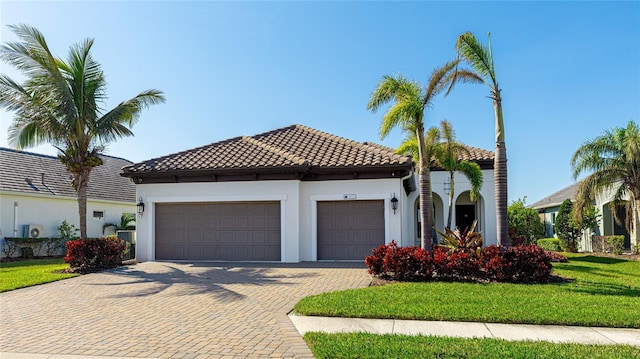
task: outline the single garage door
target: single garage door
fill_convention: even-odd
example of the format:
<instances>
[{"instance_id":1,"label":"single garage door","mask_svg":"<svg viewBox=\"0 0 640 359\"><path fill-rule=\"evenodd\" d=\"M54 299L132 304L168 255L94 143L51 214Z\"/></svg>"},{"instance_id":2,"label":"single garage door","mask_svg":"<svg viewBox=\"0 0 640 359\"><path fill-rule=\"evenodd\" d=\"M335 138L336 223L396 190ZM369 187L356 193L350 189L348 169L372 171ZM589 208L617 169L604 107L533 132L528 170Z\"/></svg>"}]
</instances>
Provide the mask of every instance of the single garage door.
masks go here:
<instances>
[{"instance_id":1,"label":"single garage door","mask_svg":"<svg viewBox=\"0 0 640 359\"><path fill-rule=\"evenodd\" d=\"M369 200L365 201L330 201L317 203L317 228L318 260L364 260L365 256L370 254L371 250L385 242L384 204L384 200Z\"/></svg>"},{"instance_id":2,"label":"single garage door","mask_svg":"<svg viewBox=\"0 0 640 359\"><path fill-rule=\"evenodd\" d=\"M281 261L281 253L280 202L218 202L214 203L156 203L155 242L155 255L157 260L214 260L237 261Z\"/></svg>"}]
</instances>

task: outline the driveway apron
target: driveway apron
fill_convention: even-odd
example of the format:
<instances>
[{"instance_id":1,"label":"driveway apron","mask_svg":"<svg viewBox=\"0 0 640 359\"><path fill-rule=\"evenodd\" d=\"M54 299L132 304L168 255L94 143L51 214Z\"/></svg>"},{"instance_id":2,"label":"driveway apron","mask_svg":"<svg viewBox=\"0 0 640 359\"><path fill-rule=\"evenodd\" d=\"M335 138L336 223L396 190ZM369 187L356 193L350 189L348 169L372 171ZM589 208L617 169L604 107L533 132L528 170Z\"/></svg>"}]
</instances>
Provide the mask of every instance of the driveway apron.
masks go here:
<instances>
[{"instance_id":1,"label":"driveway apron","mask_svg":"<svg viewBox=\"0 0 640 359\"><path fill-rule=\"evenodd\" d=\"M136 265L0 294L0 352L160 358L257 358L261 357L312 358L312 354L286 315L296 302L307 295L369 285L369 278L362 264L321 263L281 264L189 263L147 262Z\"/></svg>"}]
</instances>

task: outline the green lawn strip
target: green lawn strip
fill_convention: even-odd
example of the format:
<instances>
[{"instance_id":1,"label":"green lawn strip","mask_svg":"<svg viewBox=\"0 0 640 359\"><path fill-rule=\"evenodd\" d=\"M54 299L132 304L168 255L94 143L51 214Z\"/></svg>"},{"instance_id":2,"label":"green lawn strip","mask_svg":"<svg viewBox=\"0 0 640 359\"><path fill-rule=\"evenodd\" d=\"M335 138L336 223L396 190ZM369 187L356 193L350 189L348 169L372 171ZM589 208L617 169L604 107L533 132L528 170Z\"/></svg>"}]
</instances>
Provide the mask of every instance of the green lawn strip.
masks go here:
<instances>
[{"instance_id":1,"label":"green lawn strip","mask_svg":"<svg viewBox=\"0 0 640 359\"><path fill-rule=\"evenodd\" d=\"M26 287L42 284L59 280L77 276L77 274L69 273L54 273L59 270L66 269L70 266L58 257L54 259L37 259L13 262L0 263L0 292L3 292Z\"/></svg>"},{"instance_id":2,"label":"green lawn strip","mask_svg":"<svg viewBox=\"0 0 640 359\"><path fill-rule=\"evenodd\" d=\"M348 333L332 334L309 332L303 336L316 358L460 358L600 358L640 358L640 348L621 345L610 346L602 345L565 344L545 342L521 341L508 341L497 339L478 339L393 335L378 335L362 333Z\"/></svg>"},{"instance_id":3,"label":"green lawn strip","mask_svg":"<svg viewBox=\"0 0 640 359\"><path fill-rule=\"evenodd\" d=\"M623 261L582 255L570 255L570 263L554 263L554 273L575 279L571 282L547 284L461 283L434 282L420 283L401 283L321 294L304 298L295 307L295 313L303 315L371 318L386 318L428 320L470 321L508 323L549 324L640 328L640 262Z\"/></svg>"}]
</instances>

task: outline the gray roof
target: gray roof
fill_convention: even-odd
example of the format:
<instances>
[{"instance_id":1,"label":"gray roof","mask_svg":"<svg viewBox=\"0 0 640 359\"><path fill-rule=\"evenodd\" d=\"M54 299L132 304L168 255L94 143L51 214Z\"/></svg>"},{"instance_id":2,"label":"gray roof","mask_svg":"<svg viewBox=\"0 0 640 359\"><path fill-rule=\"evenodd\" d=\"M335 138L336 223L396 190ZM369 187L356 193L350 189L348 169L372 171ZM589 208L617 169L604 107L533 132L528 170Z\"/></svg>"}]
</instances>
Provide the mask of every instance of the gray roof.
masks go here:
<instances>
[{"instance_id":1,"label":"gray roof","mask_svg":"<svg viewBox=\"0 0 640 359\"><path fill-rule=\"evenodd\" d=\"M71 185L72 176L61 162L56 157L5 148L0 147L0 190L12 192L51 195L63 197L76 197L76 193ZM131 164L130 161L120 158L102 155L103 165L94 168L91 173L87 193L89 199L97 199L135 203L136 195L135 185L128 179L120 176L121 168Z\"/></svg>"},{"instance_id":2,"label":"gray roof","mask_svg":"<svg viewBox=\"0 0 640 359\"><path fill-rule=\"evenodd\" d=\"M531 208L538 209L560 206L564 200L569 199L574 202L575 198L575 194L579 186L580 182L577 182L560 190L530 205Z\"/></svg>"}]
</instances>

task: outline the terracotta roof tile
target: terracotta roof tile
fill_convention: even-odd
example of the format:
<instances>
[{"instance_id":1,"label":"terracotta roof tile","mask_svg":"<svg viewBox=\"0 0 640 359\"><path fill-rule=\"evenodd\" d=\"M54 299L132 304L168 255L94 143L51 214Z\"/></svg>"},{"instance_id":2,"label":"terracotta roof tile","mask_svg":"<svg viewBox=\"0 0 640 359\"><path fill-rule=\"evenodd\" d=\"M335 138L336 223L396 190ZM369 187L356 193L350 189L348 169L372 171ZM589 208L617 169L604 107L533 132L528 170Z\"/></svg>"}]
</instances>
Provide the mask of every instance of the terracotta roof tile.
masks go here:
<instances>
[{"instance_id":1,"label":"terracotta roof tile","mask_svg":"<svg viewBox=\"0 0 640 359\"><path fill-rule=\"evenodd\" d=\"M398 155L383 146L360 143L300 125L294 125L249 137L238 137L131 165L124 168L124 175L132 176L136 174L167 172L175 173L199 171L240 170L289 168L354 168L388 166L403 166L411 169L412 162L409 157Z\"/></svg>"}]
</instances>

